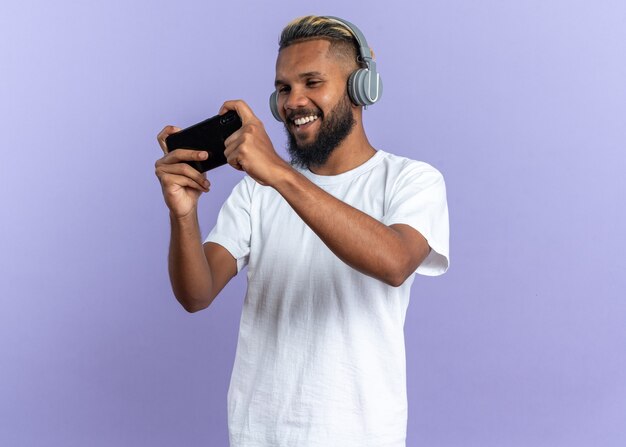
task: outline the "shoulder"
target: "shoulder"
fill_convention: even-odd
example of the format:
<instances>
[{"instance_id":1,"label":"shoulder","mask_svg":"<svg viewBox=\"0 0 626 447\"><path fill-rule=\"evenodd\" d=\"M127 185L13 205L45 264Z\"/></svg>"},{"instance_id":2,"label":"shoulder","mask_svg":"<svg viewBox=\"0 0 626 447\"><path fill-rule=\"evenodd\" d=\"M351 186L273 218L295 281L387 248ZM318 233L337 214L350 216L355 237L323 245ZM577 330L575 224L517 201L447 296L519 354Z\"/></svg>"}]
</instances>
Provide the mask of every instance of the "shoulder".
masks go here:
<instances>
[{"instance_id":1,"label":"shoulder","mask_svg":"<svg viewBox=\"0 0 626 447\"><path fill-rule=\"evenodd\" d=\"M396 182L415 182L426 183L443 182L443 175L437 168L426 162L412 159L382 151L380 151L382 160L379 165L382 170L386 171L388 175L392 176Z\"/></svg>"}]
</instances>

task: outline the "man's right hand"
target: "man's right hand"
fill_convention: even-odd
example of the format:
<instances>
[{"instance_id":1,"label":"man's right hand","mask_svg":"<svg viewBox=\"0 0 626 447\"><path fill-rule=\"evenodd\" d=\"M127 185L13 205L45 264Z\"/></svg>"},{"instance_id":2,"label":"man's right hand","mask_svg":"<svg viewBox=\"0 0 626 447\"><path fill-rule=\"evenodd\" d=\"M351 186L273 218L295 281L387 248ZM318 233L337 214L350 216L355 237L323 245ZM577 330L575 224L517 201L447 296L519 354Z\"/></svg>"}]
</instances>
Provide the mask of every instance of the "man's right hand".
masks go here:
<instances>
[{"instance_id":1,"label":"man's right hand","mask_svg":"<svg viewBox=\"0 0 626 447\"><path fill-rule=\"evenodd\" d=\"M165 126L156 138L164 154L155 164L155 173L160 182L165 202L174 217L183 218L196 210L199 196L204 192L208 192L210 184L205 175L188 165L184 161L197 161L206 160L208 153L204 151L181 149L174 150L168 153L165 140L168 136L181 130L180 128L173 126Z\"/></svg>"}]
</instances>

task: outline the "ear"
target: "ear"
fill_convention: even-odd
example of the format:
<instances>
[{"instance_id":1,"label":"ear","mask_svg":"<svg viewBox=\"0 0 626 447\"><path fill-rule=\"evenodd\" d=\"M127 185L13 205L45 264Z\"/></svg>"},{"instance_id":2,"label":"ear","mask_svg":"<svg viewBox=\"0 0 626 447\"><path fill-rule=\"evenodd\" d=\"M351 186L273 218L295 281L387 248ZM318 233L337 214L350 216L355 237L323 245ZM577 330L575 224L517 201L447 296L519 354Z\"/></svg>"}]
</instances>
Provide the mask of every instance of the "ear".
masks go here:
<instances>
[{"instance_id":1,"label":"ear","mask_svg":"<svg viewBox=\"0 0 626 447\"><path fill-rule=\"evenodd\" d=\"M372 48L370 48L370 53L373 60L375 60L376 59L375 54Z\"/></svg>"}]
</instances>

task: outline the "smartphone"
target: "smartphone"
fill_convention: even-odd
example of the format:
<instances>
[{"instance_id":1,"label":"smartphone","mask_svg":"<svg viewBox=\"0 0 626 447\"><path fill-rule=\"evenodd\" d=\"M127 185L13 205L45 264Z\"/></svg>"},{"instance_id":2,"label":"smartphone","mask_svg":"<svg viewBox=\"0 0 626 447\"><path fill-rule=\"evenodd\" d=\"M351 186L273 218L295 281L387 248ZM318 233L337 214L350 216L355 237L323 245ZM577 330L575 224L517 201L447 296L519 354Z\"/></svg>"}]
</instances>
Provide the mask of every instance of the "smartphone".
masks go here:
<instances>
[{"instance_id":1,"label":"smartphone","mask_svg":"<svg viewBox=\"0 0 626 447\"><path fill-rule=\"evenodd\" d=\"M241 119L235 111L229 111L223 115L217 115L168 136L165 141L168 152L178 149L190 149L204 151L208 152L209 156L206 160L198 161L191 161L185 162L200 172L205 172L228 163L224 154L225 147L224 142L228 137L242 126Z\"/></svg>"}]
</instances>

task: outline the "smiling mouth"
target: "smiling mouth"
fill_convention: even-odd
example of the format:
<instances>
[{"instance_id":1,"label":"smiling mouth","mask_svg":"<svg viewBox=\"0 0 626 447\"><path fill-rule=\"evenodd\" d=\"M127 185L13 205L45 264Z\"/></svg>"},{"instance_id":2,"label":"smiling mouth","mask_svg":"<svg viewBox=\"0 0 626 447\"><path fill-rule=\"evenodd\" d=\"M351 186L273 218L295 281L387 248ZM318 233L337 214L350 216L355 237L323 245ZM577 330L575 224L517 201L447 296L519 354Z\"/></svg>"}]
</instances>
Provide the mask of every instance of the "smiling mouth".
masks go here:
<instances>
[{"instance_id":1,"label":"smiling mouth","mask_svg":"<svg viewBox=\"0 0 626 447\"><path fill-rule=\"evenodd\" d=\"M318 119L318 115L309 115L305 116L299 117L298 118L290 120L292 124L296 126L296 128L304 127L308 124L312 123Z\"/></svg>"}]
</instances>

